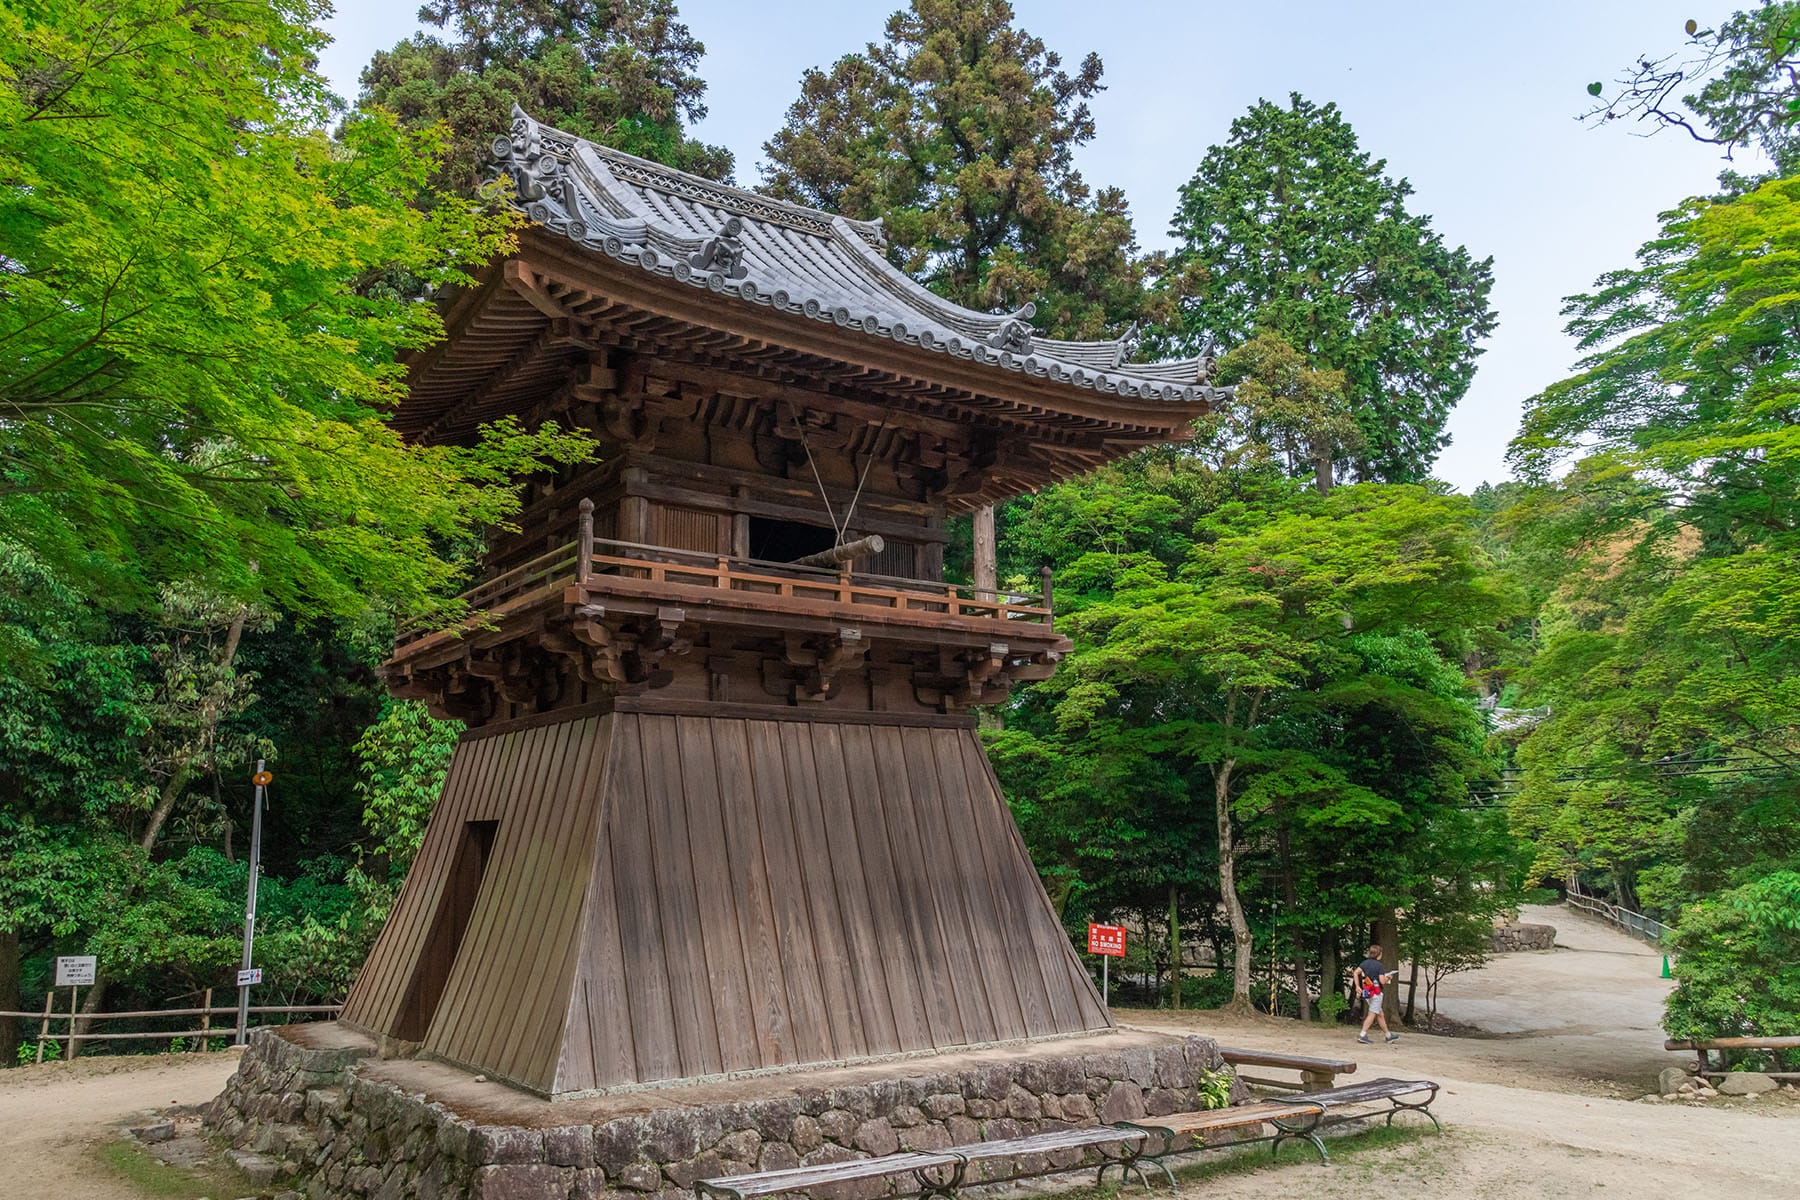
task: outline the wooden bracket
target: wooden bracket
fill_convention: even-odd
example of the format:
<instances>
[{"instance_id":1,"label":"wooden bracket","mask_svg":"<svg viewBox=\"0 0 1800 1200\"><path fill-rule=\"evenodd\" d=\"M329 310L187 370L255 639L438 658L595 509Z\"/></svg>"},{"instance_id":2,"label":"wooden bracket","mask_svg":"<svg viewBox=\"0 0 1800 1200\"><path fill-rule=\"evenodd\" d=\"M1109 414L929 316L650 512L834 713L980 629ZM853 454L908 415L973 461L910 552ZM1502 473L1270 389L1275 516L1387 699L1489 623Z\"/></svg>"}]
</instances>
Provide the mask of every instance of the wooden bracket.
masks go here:
<instances>
[{"instance_id":1,"label":"wooden bracket","mask_svg":"<svg viewBox=\"0 0 1800 1200\"><path fill-rule=\"evenodd\" d=\"M839 674L861 668L866 658L868 646L859 627L840 627L832 637L809 639L791 632L786 635L785 659L788 665L801 668L801 676L794 684L794 698L798 701L816 701L826 698Z\"/></svg>"}]
</instances>

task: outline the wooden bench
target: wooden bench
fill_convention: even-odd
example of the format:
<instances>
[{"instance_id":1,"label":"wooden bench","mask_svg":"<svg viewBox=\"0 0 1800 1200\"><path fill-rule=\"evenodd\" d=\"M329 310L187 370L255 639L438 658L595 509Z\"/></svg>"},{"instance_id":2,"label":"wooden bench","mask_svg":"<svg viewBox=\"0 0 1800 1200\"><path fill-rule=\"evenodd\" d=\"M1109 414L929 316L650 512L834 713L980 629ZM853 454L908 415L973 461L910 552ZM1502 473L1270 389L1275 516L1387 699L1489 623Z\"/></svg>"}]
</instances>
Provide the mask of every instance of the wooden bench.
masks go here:
<instances>
[{"instance_id":1,"label":"wooden bench","mask_svg":"<svg viewBox=\"0 0 1800 1200\"><path fill-rule=\"evenodd\" d=\"M962 1187L999 1180L970 1177L970 1169L1031 1155L1076 1151L1076 1161L1047 1165L1047 1171L1075 1170L1088 1150L1096 1150L1106 1161L1101 1164L1101 1179L1107 1167L1118 1166L1148 1184L1142 1170L1135 1165L1146 1133L1140 1129L1103 1126L1054 1131L1018 1138L968 1144L940 1151L910 1152L837 1163L698 1180L694 1185L697 1196L728 1200L745 1200L867 1180L912 1175L920 1200L953 1200ZM1005 1176L1010 1178L1047 1172L1035 1171Z\"/></svg>"},{"instance_id":2,"label":"wooden bench","mask_svg":"<svg viewBox=\"0 0 1800 1200\"><path fill-rule=\"evenodd\" d=\"M1358 1118L1361 1114L1332 1116L1333 1110L1388 1100L1387 1123L1401 1111L1420 1112L1442 1129L1429 1110L1439 1085L1427 1080L1381 1079L1294 1097L1110 1125L1052 1131L1018 1138L968 1144L939 1151L905 1152L879 1157L698 1180L694 1185L697 1198L717 1200L748 1200L870 1180L911 1176L919 1200L954 1200L962 1187L1075 1169L1090 1149L1101 1155L1096 1183L1103 1182L1107 1171L1117 1166L1123 1179L1134 1176L1148 1188L1145 1164L1160 1171L1173 1189L1176 1181L1163 1159L1174 1152L1176 1138L1269 1123L1277 1132L1272 1140L1272 1154L1289 1138L1306 1138L1326 1163L1330 1159L1317 1130L1327 1125ZM981 1167L1035 1155L1047 1156L1043 1169L1007 1172L991 1179ZM1077 1152L1076 1160L1056 1164L1047 1159L1058 1152ZM1402 1098L1426 1091L1425 1100L1411 1103Z\"/></svg>"},{"instance_id":3,"label":"wooden bench","mask_svg":"<svg viewBox=\"0 0 1800 1200\"><path fill-rule=\"evenodd\" d=\"M1358 1064L1350 1060L1334 1060L1240 1048L1220 1047L1221 1056L1236 1069L1246 1066L1297 1071L1300 1076L1299 1084L1286 1080L1253 1076L1237 1070L1238 1077L1248 1083L1294 1091L1319 1090L1334 1087L1336 1075L1355 1074Z\"/></svg>"},{"instance_id":4,"label":"wooden bench","mask_svg":"<svg viewBox=\"0 0 1800 1200\"><path fill-rule=\"evenodd\" d=\"M1383 1078L1289 1097L1288 1102L1298 1104L1316 1104L1326 1110L1320 1124L1331 1125L1375 1114L1334 1114L1334 1110L1357 1107L1386 1100L1390 1106L1386 1111L1386 1124L1391 1125L1394 1117L1402 1112L1415 1112L1427 1116L1441 1135L1442 1127L1430 1109L1439 1091L1439 1084L1429 1080L1404 1080ZM1407 1101L1404 1097L1414 1096L1422 1092L1426 1095L1422 1101Z\"/></svg>"},{"instance_id":5,"label":"wooden bench","mask_svg":"<svg viewBox=\"0 0 1800 1200\"><path fill-rule=\"evenodd\" d=\"M1731 1037L1711 1039L1670 1039L1665 1041L1665 1049L1671 1051L1694 1051L1698 1058L1697 1075L1703 1078L1724 1076L1730 1073L1722 1060L1717 1068L1713 1067L1709 1058L1709 1051L1744 1050L1778 1051L1800 1049L1800 1037L1790 1036L1760 1037ZM1800 1080L1800 1072L1775 1072L1761 1072L1774 1079Z\"/></svg>"},{"instance_id":6,"label":"wooden bench","mask_svg":"<svg viewBox=\"0 0 1800 1200\"><path fill-rule=\"evenodd\" d=\"M1321 1103L1286 1101L1265 1101L1226 1108L1179 1113L1137 1122L1121 1122L1117 1128L1141 1130L1148 1136L1119 1162L1122 1174L1134 1168L1142 1180L1141 1162L1147 1161L1163 1172L1173 1191L1177 1190L1173 1175L1162 1160L1176 1151L1175 1142L1180 1137L1194 1137L1193 1145L1181 1151L1206 1149L1204 1133L1269 1124L1278 1131L1272 1140L1272 1154L1278 1151L1280 1143L1289 1138L1306 1138L1320 1154L1321 1165L1329 1161L1327 1150L1316 1132L1327 1110ZM1102 1164L1100 1178L1114 1163Z\"/></svg>"}]
</instances>

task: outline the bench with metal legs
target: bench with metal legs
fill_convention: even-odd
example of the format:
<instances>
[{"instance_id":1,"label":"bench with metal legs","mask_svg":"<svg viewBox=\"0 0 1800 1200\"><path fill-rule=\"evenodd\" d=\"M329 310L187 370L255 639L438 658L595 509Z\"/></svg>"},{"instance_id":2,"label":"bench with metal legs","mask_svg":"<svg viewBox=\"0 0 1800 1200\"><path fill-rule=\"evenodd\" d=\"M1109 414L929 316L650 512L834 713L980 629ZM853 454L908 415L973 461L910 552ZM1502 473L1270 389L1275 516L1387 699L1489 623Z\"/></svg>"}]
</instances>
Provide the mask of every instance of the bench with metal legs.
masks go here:
<instances>
[{"instance_id":1,"label":"bench with metal legs","mask_svg":"<svg viewBox=\"0 0 1800 1200\"><path fill-rule=\"evenodd\" d=\"M1442 1126L1430 1109L1440 1090L1436 1082L1428 1080L1405 1080L1383 1078L1362 1083L1317 1091L1291 1097L1292 1103L1316 1103L1327 1111L1322 1123L1328 1126L1374 1114L1352 1114L1334 1115L1332 1110L1385 1101L1389 1103L1384 1122L1391 1127L1395 1117L1403 1112L1417 1113L1428 1117L1438 1134L1442 1134ZM1420 1094L1425 1094L1423 1099L1407 1100Z\"/></svg>"},{"instance_id":2,"label":"bench with metal legs","mask_svg":"<svg viewBox=\"0 0 1800 1200\"><path fill-rule=\"evenodd\" d=\"M1233 1107L1173 1114L1157 1118L1119 1124L1116 1128L1141 1130L1148 1136L1130 1157L1130 1165L1138 1167L1142 1177L1141 1163L1146 1160L1162 1170L1173 1191L1178 1191L1173 1175L1162 1160L1172 1154L1190 1152L1174 1148L1176 1139L1186 1136L1201 1138L1205 1133L1267 1124L1277 1129L1271 1152L1278 1151L1279 1143L1290 1138L1303 1138L1311 1143L1320 1156L1321 1165L1328 1161L1328 1153L1317 1132L1325 1111L1321 1104L1285 1101L1266 1101ZM1191 1150L1206 1150L1205 1141L1197 1140Z\"/></svg>"}]
</instances>

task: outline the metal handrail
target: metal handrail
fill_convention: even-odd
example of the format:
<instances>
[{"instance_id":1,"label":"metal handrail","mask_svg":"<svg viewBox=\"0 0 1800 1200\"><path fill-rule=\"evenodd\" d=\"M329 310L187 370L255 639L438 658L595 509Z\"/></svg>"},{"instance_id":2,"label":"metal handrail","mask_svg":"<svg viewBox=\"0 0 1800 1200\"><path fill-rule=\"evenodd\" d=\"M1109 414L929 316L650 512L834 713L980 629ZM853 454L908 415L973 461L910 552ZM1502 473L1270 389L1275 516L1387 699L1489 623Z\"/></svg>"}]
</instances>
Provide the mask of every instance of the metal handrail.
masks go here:
<instances>
[{"instance_id":1,"label":"metal handrail","mask_svg":"<svg viewBox=\"0 0 1800 1200\"><path fill-rule=\"evenodd\" d=\"M1581 892L1574 886L1566 893L1566 902L1578 909L1591 913L1657 945L1662 945L1672 931L1660 922L1627 908Z\"/></svg>"}]
</instances>

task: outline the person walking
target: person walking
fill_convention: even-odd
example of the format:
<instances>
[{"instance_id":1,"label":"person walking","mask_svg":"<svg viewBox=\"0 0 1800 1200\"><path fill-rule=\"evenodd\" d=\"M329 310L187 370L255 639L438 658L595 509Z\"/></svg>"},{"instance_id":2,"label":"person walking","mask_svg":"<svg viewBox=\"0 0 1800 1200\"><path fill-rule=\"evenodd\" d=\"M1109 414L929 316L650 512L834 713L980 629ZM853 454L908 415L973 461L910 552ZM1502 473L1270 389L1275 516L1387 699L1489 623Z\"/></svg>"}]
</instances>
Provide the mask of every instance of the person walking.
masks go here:
<instances>
[{"instance_id":1,"label":"person walking","mask_svg":"<svg viewBox=\"0 0 1800 1200\"><path fill-rule=\"evenodd\" d=\"M1378 944L1368 947L1367 956L1353 972L1353 984L1365 1002L1367 1009L1358 1038L1359 1043L1372 1044L1369 1034L1370 1026L1378 1020L1387 1043L1399 1040L1400 1034L1389 1030L1383 1006L1383 990L1386 983L1398 975L1397 969L1388 970L1382 960L1383 950Z\"/></svg>"}]
</instances>

